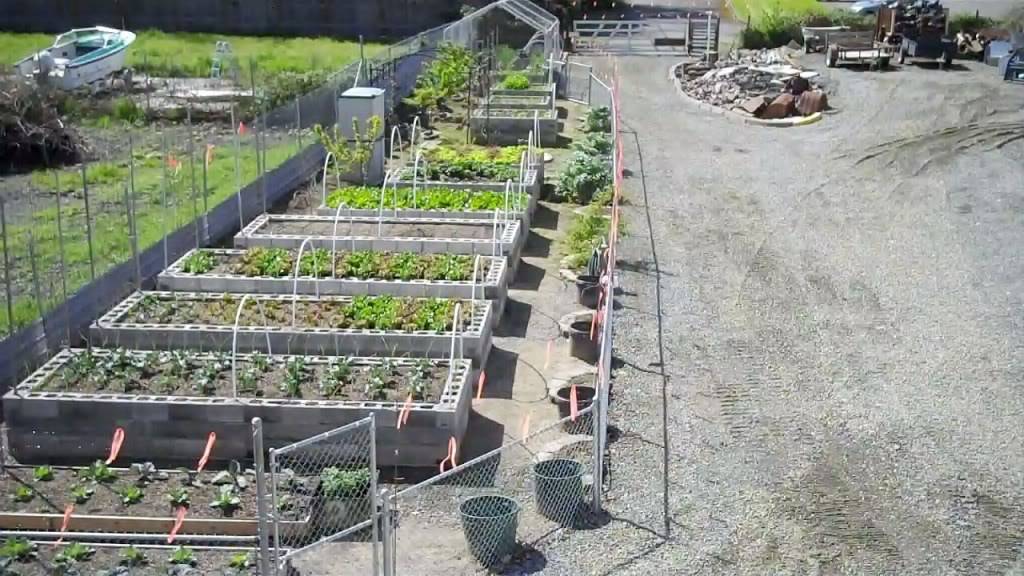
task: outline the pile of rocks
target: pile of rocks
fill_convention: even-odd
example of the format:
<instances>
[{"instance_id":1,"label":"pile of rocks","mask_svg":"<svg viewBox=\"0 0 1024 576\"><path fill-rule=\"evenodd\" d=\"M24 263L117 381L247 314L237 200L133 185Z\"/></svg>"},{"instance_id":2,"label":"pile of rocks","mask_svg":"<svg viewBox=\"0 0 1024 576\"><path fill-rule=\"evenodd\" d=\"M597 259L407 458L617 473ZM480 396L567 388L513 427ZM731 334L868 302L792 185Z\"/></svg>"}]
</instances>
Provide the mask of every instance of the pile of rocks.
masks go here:
<instances>
[{"instance_id":1,"label":"pile of rocks","mask_svg":"<svg viewBox=\"0 0 1024 576\"><path fill-rule=\"evenodd\" d=\"M752 52L745 51L727 60L722 60L711 66L703 64L688 64L680 67L678 72L680 85L687 94L702 101L764 119L776 119L799 115L805 116L827 109L827 97L811 80L818 75L812 72L806 72L788 63L784 54L777 50Z\"/></svg>"}]
</instances>

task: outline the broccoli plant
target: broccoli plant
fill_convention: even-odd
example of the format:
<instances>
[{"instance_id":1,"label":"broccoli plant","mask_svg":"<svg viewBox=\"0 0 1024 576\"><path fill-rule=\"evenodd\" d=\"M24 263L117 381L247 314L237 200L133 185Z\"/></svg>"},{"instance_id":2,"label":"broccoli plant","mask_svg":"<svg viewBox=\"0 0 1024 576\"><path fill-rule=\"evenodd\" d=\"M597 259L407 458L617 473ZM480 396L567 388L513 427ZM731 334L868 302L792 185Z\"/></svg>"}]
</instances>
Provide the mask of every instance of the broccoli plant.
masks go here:
<instances>
[{"instance_id":1,"label":"broccoli plant","mask_svg":"<svg viewBox=\"0 0 1024 576\"><path fill-rule=\"evenodd\" d=\"M171 490L168 495L168 500L173 508L184 507L190 507L190 496L188 490L182 486Z\"/></svg>"},{"instance_id":2,"label":"broccoli plant","mask_svg":"<svg viewBox=\"0 0 1024 576\"><path fill-rule=\"evenodd\" d=\"M280 389L289 397L296 398L301 397L302 393L301 386L305 379L307 368L306 361L303 357L297 356L286 361L285 366L285 376Z\"/></svg>"},{"instance_id":3,"label":"broccoli plant","mask_svg":"<svg viewBox=\"0 0 1024 576\"><path fill-rule=\"evenodd\" d=\"M172 553L168 560L169 563L173 565L179 565L194 566L196 565L196 561L194 553L190 548L179 546Z\"/></svg>"},{"instance_id":4,"label":"broccoli plant","mask_svg":"<svg viewBox=\"0 0 1024 576\"><path fill-rule=\"evenodd\" d=\"M103 461L97 460L79 473L82 478L99 484L106 483L113 483L117 478L116 473L109 468Z\"/></svg>"},{"instance_id":5,"label":"broccoli plant","mask_svg":"<svg viewBox=\"0 0 1024 576\"><path fill-rule=\"evenodd\" d=\"M0 546L0 558L8 559L20 562L27 562L36 557L37 546L23 537L6 538Z\"/></svg>"},{"instance_id":6,"label":"broccoli plant","mask_svg":"<svg viewBox=\"0 0 1024 576\"><path fill-rule=\"evenodd\" d=\"M67 566L78 563L87 562L95 553L96 550L78 542L72 542L66 546L63 550L54 557L53 562L59 566Z\"/></svg>"},{"instance_id":7,"label":"broccoli plant","mask_svg":"<svg viewBox=\"0 0 1024 576\"><path fill-rule=\"evenodd\" d=\"M363 389L367 400L386 400L388 390L390 389L391 375L388 371L381 366L374 366L369 370L367 383Z\"/></svg>"},{"instance_id":8,"label":"broccoli plant","mask_svg":"<svg viewBox=\"0 0 1024 576\"><path fill-rule=\"evenodd\" d=\"M249 553L242 552L234 555L229 559L228 567L237 571L245 570L253 566L253 562Z\"/></svg>"},{"instance_id":9,"label":"broccoli plant","mask_svg":"<svg viewBox=\"0 0 1024 576\"><path fill-rule=\"evenodd\" d=\"M35 498L35 493L30 487L23 485L16 487L11 497L14 502L21 503L26 503L31 501Z\"/></svg>"},{"instance_id":10,"label":"broccoli plant","mask_svg":"<svg viewBox=\"0 0 1024 576\"><path fill-rule=\"evenodd\" d=\"M85 485L75 485L71 487L70 492L71 499L77 504L84 504L90 500L95 491L92 487Z\"/></svg>"},{"instance_id":11,"label":"broccoli plant","mask_svg":"<svg viewBox=\"0 0 1024 576\"><path fill-rule=\"evenodd\" d=\"M347 358L344 357L331 360L320 384L320 392L322 396L329 398L337 396L341 394L344 388L349 382L351 375L351 361Z\"/></svg>"},{"instance_id":12,"label":"broccoli plant","mask_svg":"<svg viewBox=\"0 0 1024 576\"><path fill-rule=\"evenodd\" d=\"M124 566L133 567L140 567L147 564L148 560L144 553L132 546L129 546L121 551L119 563Z\"/></svg>"},{"instance_id":13,"label":"broccoli plant","mask_svg":"<svg viewBox=\"0 0 1024 576\"><path fill-rule=\"evenodd\" d=\"M320 485L324 496L329 499L343 499L358 498L366 495L370 485L371 475L369 468L362 468L348 469L336 467L327 467L320 473Z\"/></svg>"},{"instance_id":14,"label":"broccoli plant","mask_svg":"<svg viewBox=\"0 0 1024 576\"><path fill-rule=\"evenodd\" d=\"M213 508L219 509L225 516L229 516L241 506L241 500L238 495L235 486L228 484L220 487L220 490L215 500L209 505Z\"/></svg>"},{"instance_id":15,"label":"broccoli plant","mask_svg":"<svg viewBox=\"0 0 1024 576\"><path fill-rule=\"evenodd\" d=\"M33 471L33 476L36 482L48 482L54 480L54 471L52 467L43 465L35 467Z\"/></svg>"},{"instance_id":16,"label":"broccoli plant","mask_svg":"<svg viewBox=\"0 0 1024 576\"><path fill-rule=\"evenodd\" d=\"M134 485L130 485L125 487L118 493L123 504L127 506L130 506L141 501L144 495L143 490L138 486Z\"/></svg>"}]
</instances>

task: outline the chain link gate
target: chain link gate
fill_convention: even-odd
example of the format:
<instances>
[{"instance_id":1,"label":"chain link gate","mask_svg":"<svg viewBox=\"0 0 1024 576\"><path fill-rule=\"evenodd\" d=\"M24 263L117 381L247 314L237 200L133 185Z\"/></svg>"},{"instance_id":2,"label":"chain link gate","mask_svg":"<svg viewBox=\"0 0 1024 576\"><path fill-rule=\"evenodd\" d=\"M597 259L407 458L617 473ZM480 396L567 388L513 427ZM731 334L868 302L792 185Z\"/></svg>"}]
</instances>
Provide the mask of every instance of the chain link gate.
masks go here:
<instances>
[{"instance_id":1,"label":"chain link gate","mask_svg":"<svg viewBox=\"0 0 1024 576\"><path fill-rule=\"evenodd\" d=\"M272 541L270 552L273 574L284 576L306 564L310 566L323 565L326 559L344 557L346 574L379 574L379 512L377 508L377 472L374 419L372 415L366 418L278 449L269 450L269 504L266 517L270 518L268 539Z\"/></svg>"}]
</instances>

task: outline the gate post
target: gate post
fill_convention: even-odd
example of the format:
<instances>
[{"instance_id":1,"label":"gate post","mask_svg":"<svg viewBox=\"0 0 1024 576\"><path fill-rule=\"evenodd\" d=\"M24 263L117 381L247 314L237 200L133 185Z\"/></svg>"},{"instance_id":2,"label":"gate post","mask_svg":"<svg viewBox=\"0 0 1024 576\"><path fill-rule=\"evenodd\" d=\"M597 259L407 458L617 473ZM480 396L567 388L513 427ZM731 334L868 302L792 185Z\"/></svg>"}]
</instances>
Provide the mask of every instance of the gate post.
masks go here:
<instances>
[{"instance_id":1,"label":"gate post","mask_svg":"<svg viewBox=\"0 0 1024 576\"><path fill-rule=\"evenodd\" d=\"M261 575L268 576L272 575L269 541L269 518L267 506L267 499L264 456L262 422L259 417L254 417L252 423L254 465L256 476L257 507L259 547L259 555L258 562Z\"/></svg>"},{"instance_id":2,"label":"gate post","mask_svg":"<svg viewBox=\"0 0 1024 576\"><path fill-rule=\"evenodd\" d=\"M394 576L395 558L395 551L394 546L395 542L392 509L392 495L387 487L380 489L380 495L383 533L381 537L383 557L383 576Z\"/></svg>"},{"instance_id":3,"label":"gate post","mask_svg":"<svg viewBox=\"0 0 1024 576\"><path fill-rule=\"evenodd\" d=\"M380 540L380 535L378 527L377 484L377 479L378 473L376 455L376 435L374 414L371 412L369 426L369 459L370 481L371 513L372 537L372 567L374 576L380 574L378 554L378 543Z\"/></svg>"}]
</instances>

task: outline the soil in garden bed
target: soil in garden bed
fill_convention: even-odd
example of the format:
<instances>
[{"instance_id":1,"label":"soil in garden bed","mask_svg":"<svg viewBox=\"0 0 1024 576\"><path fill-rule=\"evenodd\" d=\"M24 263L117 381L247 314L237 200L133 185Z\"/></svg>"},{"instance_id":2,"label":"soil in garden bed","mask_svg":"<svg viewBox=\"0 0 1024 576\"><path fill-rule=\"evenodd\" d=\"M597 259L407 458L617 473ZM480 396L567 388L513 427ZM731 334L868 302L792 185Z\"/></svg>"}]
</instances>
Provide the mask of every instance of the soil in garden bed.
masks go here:
<instances>
[{"instance_id":1,"label":"soil in garden bed","mask_svg":"<svg viewBox=\"0 0 1024 576\"><path fill-rule=\"evenodd\" d=\"M528 118L532 119L536 113L540 119L551 119L556 116L549 110L521 109L502 109L493 107L489 109L483 108L479 109L474 112L474 117L483 118Z\"/></svg>"},{"instance_id":2,"label":"soil in garden bed","mask_svg":"<svg viewBox=\"0 0 1024 576\"><path fill-rule=\"evenodd\" d=\"M105 515L168 518L174 517L174 509L168 496L178 489L187 490L189 502L187 518L227 518L254 519L257 515L255 479L253 475L241 474L248 486L235 490L240 502L230 515L225 515L220 509L210 506L220 493L221 487L212 483L218 471L205 471L196 476L194 472L187 473L182 470L160 470L147 482L140 480L140 474L130 469L106 469L113 474L109 480L97 481L89 477L85 468L50 468L52 479L45 481L35 479L35 472L41 468L21 467L9 467L0 477L0 492L3 496L2 506L4 512L62 514L68 504L75 504L74 515ZM141 499L130 505L124 503L124 494L132 486L142 491ZM91 490L87 500L76 502L76 488L79 496ZM20 489L26 495L26 488L31 490L31 498L17 498ZM190 477L199 479L195 484L190 484Z\"/></svg>"},{"instance_id":3,"label":"soil in garden bed","mask_svg":"<svg viewBox=\"0 0 1024 576\"><path fill-rule=\"evenodd\" d=\"M359 296L345 300L297 300L293 322L293 303L283 299L248 298L239 318L239 326L258 326L342 329L446 332L452 329L455 305L460 301L452 299L421 299L386 296ZM191 324L233 327L241 298L226 294L218 298L206 299L185 297L172 298L147 295L124 314L122 321L132 323ZM460 329L466 329L471 322L472 310L469 302L463 302Z\"/></svg>"},{"instance_id":4,"label":"soil in garden bed","mask_svg":"<svg viewBox=\"0 0 1024 576\"><path fill-rule=\"evenodd\" d=\"M360 251L348 253L338 251L333 276L329 253L326 249L307 250L303 254L303 263L300 267L300 277L314 277L359 280L427 280L468 281L472 279L475 257L466 255L399 253ZM219 254L212 251L205 252L212 260L208 269L196 273L203 274L230 274L254 277L292 278L294 273L294 258L298 252L277 248L255 247L241 254ZM478 279L486 278L490 270L491 260L482 258L477 275Z\"/></svg>"},{"instance_id":5,"label":"soil in garden bed","mask_svg":"<svg viewBox=\"0 0 1024 576\"><path fill-rule=\"evenodd\" d=\"M300 357L288 359L254 354L240 357L236 363L237 393L242 397L322 399L348 401L403 401L411 394L416 401L435 402L440 400L448 374L448 366L440 366L425 360L412 365L400 365L385 361L374 365L352 365L346 358L336 358L327 363L309 362ZM121 349L104 355L83 351L77 353L66 365L42 382L35 390L85 393L108 392L146 393L154 395L232 397L231 362L227 355L200 354L184 351L152 353L129 353Z\"/></svg>"},{"instance_id":6,"label":"soil in garden bed","mask_svg":"<svg viewBox=\"0 0 1024 576\"><path fill-rule=\"evenodd\" d=\"M493 227L490 222L479 224L458 224L406 223L386 222L378 228L378 223L359 222L351 223L341 217L336 229L334 221L282 220L271 220L255 232L259 234L276 234L309 237L332 237L337 229L337 236L351 236L405 238L439 238L484 239L490 240L493 236Z\"/></svg>"},{"instance_id":7,"label":"soil in garden bed","mask_svg":"<svg viewBox=\"0 0 1024 576\"><path fill-rule=\"evenodd\" d=\"M127 547L96 546L84 544L91 551L87 558L70 564L66 568L54 560L73 543L66 542L56 547L46 542L35 546L34 557L23 561L13 560L3 574L14 574L20 576L51 576L77 574L83 576L113 575L136 576L166 576L187 574L191 576L255 576L258 572L253 552L242 549L237 550L215 549L190 549L194 562L191 571L175 567L169 560L176 553L176 548L152 548L140 547L134 549L145 558L145 564L128 566L126 558L131 552L126 553ZM241 554L248 555L250 568L235 568L230 565L232 559ZM118 571L118 566L126 566L127 570Z\"/></svg>"}]
</instances>

